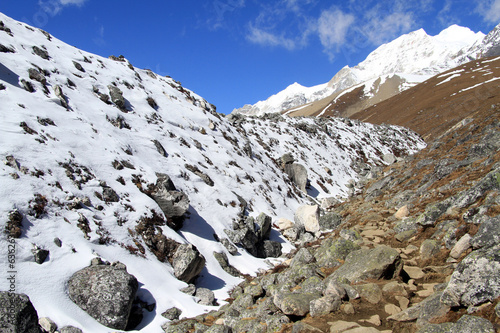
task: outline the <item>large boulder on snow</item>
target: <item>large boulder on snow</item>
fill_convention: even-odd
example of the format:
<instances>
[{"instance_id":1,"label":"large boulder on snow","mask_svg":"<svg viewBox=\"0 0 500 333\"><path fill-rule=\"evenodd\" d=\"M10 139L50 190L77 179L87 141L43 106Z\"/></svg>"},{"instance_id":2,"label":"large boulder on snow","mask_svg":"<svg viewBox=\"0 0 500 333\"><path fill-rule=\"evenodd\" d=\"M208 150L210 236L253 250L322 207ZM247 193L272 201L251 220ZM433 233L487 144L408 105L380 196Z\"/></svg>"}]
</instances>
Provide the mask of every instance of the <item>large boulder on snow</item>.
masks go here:
<instances>
[{"instance_id":1,"label":"large boulder on snow","mask_svg":"<svg viewBox=\"0 0 500 333\"><path fill-rule=\"evenodd\" d=\"M75 273L70 279L68 283L68 291L70 299L97 321L103 325L114 329L125 330L136 293L138 289L138 283L137 279L126 271L125 265L119 263L111 265L95 265L87 267Z\"/></svg>"},{"instance_id":2,"label":"large boulder on snow","mask_svg":"<svg viewBox=\"0 0 500 333\"><path fill-rule=\"evenodd\" d=\"M157 181L150 196L152 197L169 220L169 226L176 230L181 228L184 220L185 214L189 210L190 202L188 197L184 192L177 191L169 176L165 174L157 173Z\"/></svg>"},{"instance_id":3,"label":"large boulder on snow","mask_svg":"<svg viewBox=\"0 0 500 333\"><path fill-rule=\"evenodd\" d=\"M41 331L38 322L38 316L36 311L27 295L12 293L5 291L0 291L0 332L25 333L40 333Z\"/></svg>"},{"instance_id":4,"label":"large boulder on snow","mask_svg":"<svg viewBox=\"0 0 500 333\"><path fill-rule=\"evenodd\" d=\"M300 227L303 227L307 231L313 233L317 233L320 229L320 211L318 205L303 205L298 208L295 213L294 218L295 224Z\"/></svg>"},{"instance_id":5,"label":"large boulder on snow","mask_svg":"<svg viewBox=\"0 0 500 333\"><path fill-rule=\"evenodd\" d=\"M196 278L201 272L205 265L206 260L200 253L192 244L181 244L177 249L172 259L172 265L174 270L174 274L176 278L187 283L190 283L196 279Z\"/></svg>"},{"instance_id":6,"label":"large boulder on snow","mask_svg":"<svg viewBox=\"0 0 500 333\"><path fill-rule=\"evenodd\" d=\"M308 178L307 169L302 165L298 163L294 163L290 164L285 164L284 167L285 173L290 177L293 182L302 192L307 193L306 186L307 188Z\"/></svg>"}]
</instances>

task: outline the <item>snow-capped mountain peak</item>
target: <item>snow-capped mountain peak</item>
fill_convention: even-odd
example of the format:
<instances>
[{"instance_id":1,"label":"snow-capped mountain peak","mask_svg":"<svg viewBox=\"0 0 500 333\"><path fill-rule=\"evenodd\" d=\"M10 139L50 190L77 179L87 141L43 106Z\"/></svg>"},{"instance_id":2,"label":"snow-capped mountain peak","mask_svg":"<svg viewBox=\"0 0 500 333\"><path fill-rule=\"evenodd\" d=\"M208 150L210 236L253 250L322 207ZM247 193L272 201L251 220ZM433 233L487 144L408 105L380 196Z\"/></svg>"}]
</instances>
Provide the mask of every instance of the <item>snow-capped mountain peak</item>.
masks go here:
<instances>
[{"instance_id":1,"label":"snow-capped mountain peak","mask_svg":"<svg viewBox=\"0 0 500 333\"><path fill-rule=\"evenodd\" d=\"M328 83L311 87L306 87L301 90L295 85L293 90L289 87L264 101L260 101L254 105L246 105L242 108L232 111L236 113L260 115L271 112L280 112L316 101L357 85L386 75L397 74L401 76L414 75L421 75L421 80L413 81L416 84L443 71L455 67L474 58L477 51L472 45L480 45L486 38L482 32L475 33L468 28L456 25L452 25L435 36L431 36L421 29L403 35L388 43L382 45L368 55L366 59L353 68L346 66L336 73ZM406 89L412 85L404 85ZM489 45L494 41L485 42Z\"/></svg>"}]
</instances>

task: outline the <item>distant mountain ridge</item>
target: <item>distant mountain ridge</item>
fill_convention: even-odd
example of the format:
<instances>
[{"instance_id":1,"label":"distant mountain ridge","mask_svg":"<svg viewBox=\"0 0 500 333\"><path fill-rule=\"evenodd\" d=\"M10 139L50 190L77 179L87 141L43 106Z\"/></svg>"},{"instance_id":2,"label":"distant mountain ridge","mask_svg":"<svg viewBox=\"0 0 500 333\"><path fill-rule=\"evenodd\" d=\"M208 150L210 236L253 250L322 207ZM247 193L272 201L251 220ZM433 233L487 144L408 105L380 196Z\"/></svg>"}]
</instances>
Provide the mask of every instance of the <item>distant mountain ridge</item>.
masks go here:
<instances>
[{"instance_id":1,"label":"distant mountain ridge","mask_svg":"<svg viewBox=\"0 0 500 333\"><path fill-rule=\"evenodd\" d=\"M439 73L467 62L485 56L491 56L500 53L500 24L487 35L480 32L475 33L468 28L453 25L434 36L430 36L422 29L403 35L389 43L382 45L374 51L362 62L353 68L345 66L327 83L311 87L304 87L297 83L292 84L284 90L268 98L253 105L246 105L241 108L233 110L233 112L248 115L261 115L267 113L291 110L328 97L361 84L370 85L379 78L383 80L396 74L401 82L391 95L409 88Z\"/></svg>"}]
</instances>

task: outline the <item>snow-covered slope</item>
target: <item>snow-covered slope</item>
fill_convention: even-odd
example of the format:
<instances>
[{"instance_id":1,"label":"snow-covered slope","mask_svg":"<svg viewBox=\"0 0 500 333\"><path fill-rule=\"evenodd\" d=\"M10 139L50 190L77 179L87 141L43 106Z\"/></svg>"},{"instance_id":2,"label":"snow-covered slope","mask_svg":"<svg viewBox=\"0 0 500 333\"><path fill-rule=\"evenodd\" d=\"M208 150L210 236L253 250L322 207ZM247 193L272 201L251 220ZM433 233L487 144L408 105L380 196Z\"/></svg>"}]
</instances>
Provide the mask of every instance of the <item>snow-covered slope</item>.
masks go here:
<instances>
[{"instance_id":1,"label":"snow-covered slope","mask_svg":"<svg viewBox=\"0 0 500 333\"><path fill-rule=\"evenodd\" d=\"M467 28L453 25L434 36L430 36L422 29L403 35L391 42L381 46L367 56L363 62L352 68L347 66L342 69L327 83L308 88L302 87L296 83L264 101L260 101L254 105L247 105L232 112L238 113L258 115L271 112L279 112L300 106L304 104L313 102L371 80L373 81L386 75L396 74L402 77L409 75L420 75L420 80L412 83L414 85L402 85L400 89L404 90L431 77L443 71L457 66L472 59L477 52L471 49L472 45L481 44L485 36L482 32L475 33Z\"/></svg>"},{"instance_id":2,"label":"snow-covered slope","mask_svg":"<svg viewBox=\"0 0 500 333\"><path fill-rule=\"evenodd\" d=\"M66 44L45 32L13 20L0 13L0 157L5 163L0 166L0 228L4 230L9 213L16 209L23 213L22 234L16 241L16 292L27 293L41 317L48 316L61 326L73 325L93 333L110 332L69 300L66 284L70 276L87 265L97 255L110 262L121 261L140 283L139 298L156 306L154 312L144 312L145 317L138 328L145 332L162 332L160 327L166 320L159 314L174 306L180 308L185 316L193 316L211 308L197 304L195 298L179 291L187 284L176 279L170 264L158 260L135 230L139 220L156 212L165 220L157 203L142 190L157 181L157 172L169 175L177 189L188 195L190 202L189 217L178 232L165 225L157 226L165 236L180 243L192 243L206 259L206 265L196 285L212 289L222 305L229 289L242 280L225 273L213 255L213 251L226 253L231 264L243 273L253 274L267 265L266 260L255 258L240 247L237 255L231 255L217 240L227 238L224 229L231 229L240 212L239 199L247 200L250 215L267 214L275 220L281 217L292 219L297 206L327 196L344 196L347 192L346 182L357 176L351 165L359 161L381 165L383 153L408 154L422 148L424 144L417 135L401 127L379 126L340 119L320 120L293 118L251 119L235 124L215 112L210 104L172 79L133 67L126 59L108 59L79 50ZM308 171L311 184L308 195L297 190L280 168L279 157L290 152ZM34 262L32 248L36 246L51 251L43 265ZM282 243L285 252L293 247L275 229L271 236ZM110 188L118 195L117 200L103 200L104 191ZM90 198L84 206L73 205L75 198ZM7 279L0 279L0 291L9 289ZM212 180L212 185L191 170L196 169ZM7 269L7 255L1 255L0 266ZM2 232L0 240L6 250L7 236ZM124 95L123 105L116 96L118 89ZM63 244L59 247L53 242L58 237Z\"/></svg>"}]
</instances>

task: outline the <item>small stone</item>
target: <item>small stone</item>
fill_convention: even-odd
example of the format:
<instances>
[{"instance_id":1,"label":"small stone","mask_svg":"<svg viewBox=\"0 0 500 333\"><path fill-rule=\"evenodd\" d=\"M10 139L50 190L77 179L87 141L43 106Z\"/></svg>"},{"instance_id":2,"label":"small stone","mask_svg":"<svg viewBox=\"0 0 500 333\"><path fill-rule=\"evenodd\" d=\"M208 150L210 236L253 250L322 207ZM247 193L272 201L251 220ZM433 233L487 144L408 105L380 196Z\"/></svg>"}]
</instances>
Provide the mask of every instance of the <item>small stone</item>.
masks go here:
<instances>
[{"instance_id":1,"label":"small stone","mask_svg":"<svg viewBox=\"0 0 500 333\"><path fill-rule=\"evenodd\" d=\"M399 306L401 309L402 310L406 310L408 307L409 303L409 299L405 297L401 296L395 296L395 299L399 302Z\"/></svg>"},{"instance_id":2,"label":"small stone","mask_svg":"<svg viewBox=\"0 0 500 333\"><path fill-rule=\"evenodd\" d=\"M33 256L34 254L34 259L37 264L43 264L48 256L50 251L36 247L32 250Z\"/></svg>"},{"instance_id":3,"label":"small stone","mask_svg":"<svg viewBox=\"0 0 500 333\"><path fill-rule=\"evenodd\" d=\"M383 289L382 289L384 293L394 295L403 296L407 296L407 292L402 284L401 284L396 281L392 281L384 285Z\"/></svg>"},{"instance_id":4,"label":"small stone","mask_svg":"<svg viewBox=\"0 0 500 333\"><path fill-rule=\"evenodd\" d=\"M425 274L421 268L414 266L407 266L405 265L403 269L408 275L411 279L420 279L424 277L425 275Z\"/></svg>"},{"instance_id":5,"label":"small stone","mask_svg":"<svg viewBox=\"0 0 500 333\"><path fill-rule=\"evenodd\" d=\"M376 326L380 326L381 324L381 320L379 315L374 315L367 319L363 320L363 322L366 322L372 324Z\"/></svg>"},{"instance_id":6,"label":"small stone","mask_svg":"<svg viewBox=\"0 0 500 333\"><path fill-rule=\"evenodd\" d=\"M348 303L344 305L343 309L344 313L349 314L354 314L355 312L354 306L350 303Z\"/></svg>"},{"instance_id":7,"label":"small stone","mask_svg":"<svg viewBox=\"0 0 500 333\"><path fill-rule=\"evenodd\" d=\"M196 291L196 286L193 284L189 284L188 286L180 290L182 292L188 295L193 296L195 295Z\"/></svg>"},{"instance_id":8,"label":"small stone","mask_svg":"<svg viewBox=\"0 0 500 333\"><path fill-rule=\"evenodd\" d=\"M57 327L56 323L49 318L47 317L43 317L39 319L39 324L46 332L50 333L54 333L57 329Z\"/></svg>"},{"instance_id":9,"label":"small stone","mask_svg":"<svg viewBox=\"0 0 500 333\"><path fill-rule=\"evenodd\" d=\"M422 259L425 260L430 259L436 255L440 251L440 247L439 242L433 239L426 239L422 244L420 248L420 254Z\"/></svg>"},{"instance_id":10,"label":"small stone","mask_svg":"<svg viewBox=\"0 0 500 333\"><path fill-rule=\"evenodd\" d=\"M409 210L407 205L405 205L403 206L397 210L397 211L394 215L394 217L398 219L402 219L408 217L409 215Z\"/></svg>"},{"instance_id":11,"label":"small stone","mask_svg":"<svg viewBox=\"0 0 500 333\"><path fill-rule=\"evenodd\" d=\"M167 319L172 320L177 320L179 319L182 312L179 308L175 307L173 307L160 314Z\"/></svg>"},{"instance_id":12,"label":"small stone","mask_svg":"<svg viewBox=\"0 0 500 333\"><path fill-rule=\"evenodd\" d=\"M379 286L373 283L369 283L369 284L360 285L356 286L356 288L359 293L361 297L361 298L366 300L372 304L376 304L380 302L382 299L382 292Z\"/></svg>"},{"instance_id":13,"label":"small stone","mask_svg":"<svg viewBox=\"0 0 500 333\"><path fill-rule=\"evenodd\" d=\"M57 238L54 238L54 242L56 245L56 246L60 247L62 246L62 242L59 238L55 237Z\"/></svg>"},{"instance_id":14,"label":"small stone","mask_svg":"<svg viewBox=\"0 0 500 333\"><path fill-rule=\"evenodd\" d=\"M472 238L469 234L465 234L465 235L461 237L459 241L457 242L453 248L450 253L450 257L456 259L457 259L466 251L471 247L470 241Z\"/></svg>"},{"instance_id":15,"label":"small stone","mask_svg":"<svg viewBox=\"0 0 500 333\"><path fill-rule=\"evenodd\" d=\"M214 305L215 300L215 296L213 292L210 290L206 288L198 288L195 293L195 297L199 298L199 299L198 303L202 305L210 306Z\"/></svg>"},{"instance_id":16,"label":"small stone","mask_svg":"<svg viewBox=\"0 0 500 333\"><path fill-rule=\"evenodd\" d=\"M339 333L344 332L351 329L361 327L358 323L354 322L350 322L339 320L340 321L332 322L327 322L330 326L330 333Z\"/></svg>"}]
</instances>

